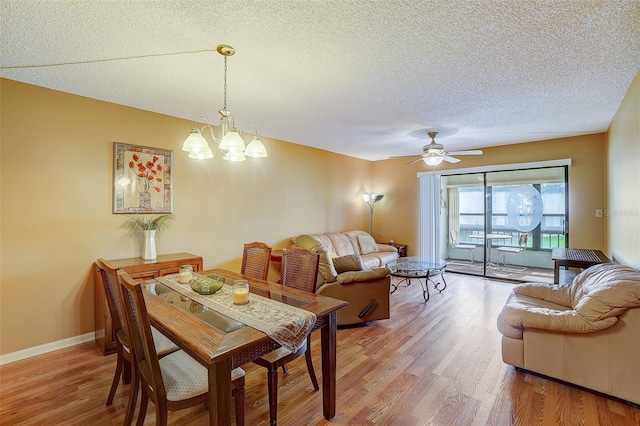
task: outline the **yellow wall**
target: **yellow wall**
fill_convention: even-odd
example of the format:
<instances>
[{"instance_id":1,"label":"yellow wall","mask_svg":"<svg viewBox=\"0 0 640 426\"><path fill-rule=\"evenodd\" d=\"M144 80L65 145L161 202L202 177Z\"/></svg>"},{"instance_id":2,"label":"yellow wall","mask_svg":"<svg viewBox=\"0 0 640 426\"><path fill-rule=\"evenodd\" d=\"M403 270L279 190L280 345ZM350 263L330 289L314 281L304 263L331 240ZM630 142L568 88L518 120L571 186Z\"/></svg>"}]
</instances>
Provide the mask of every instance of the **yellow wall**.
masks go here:
<instances>
[{"instance_id":1,"label":"yellow wall","mask_svg":"<svg viewBox=\"0 0 640 426\"><path fill-rule=\"evenodd\" d=\"M125 216L112 214L113 141L174 150L174 221L167 232L157 239L157 253L189 252L203 256L205 268L224 266L238 270L244 242L263 241L275 247L288 245L288 239L299 234L368 228L368 211L359 195L369 186L370 162L275 140L264 139L270 156L266 159L249 159L241 163L224 162L219 154L214 159L201 162L189 159L180 149L192 126L192 122L2 79L0 83L1 105L1 203L0 355L92 332L94 328L92 261L100 257L111 259L141 256L141 248L120 227Z\"/></svg>"},{"instance_id":2,"label":"yellow wall","mask_svg":"<svg viewBox=\"0 0 640 426\"><path fill-rule=\"evenodd\" d=\"M158 241L158 253L189 252L202 255L207 268L222 266L238 270L243 243L262 240L275 247L287 246L291 237L303 233L369 228L369 210L359 197L362 192L378 192L386 195L375 209L375 239L410 244L409 254L416 254L418 225L418 172L429 170L423 163L405 166L406 159L369 162L275 140L264 139L270 158L250 159L243 163L227 163L219 157L203 162L189 160L179 147L193 125L188 121L6 80L0 79L1 208L0 311L0 355L93 332L93 289L92 262L99 257L111 259L139 256L142 248L119 227L124 217L112 214L112 143L118 142L174 149L174 223ZM465 157L459 168L571 158L573 163L569 170L571 239L572 247L605 249L619 262L640 268L639 211L640 133L638 123L640 96L640 80L636 78L608 133L483 149L484 156ZM618 213L605 219L594 217L597 207ZM445 163L440 168L455 168Z\"/></svg>"},{"instance_id":3,"label":"yellow wall","mask_svg":"<svg viewBox=\"0 0 640 426\"><path fill-rule=\"evenodd\" d=\"M608 180L606 220L607 224L607 241L608 251L614 261L640 269L640 73L638 73L613 120L608 132L607 174Z\"/></svg>"},{"instance_id":4,"label":"yellow wall","mask_svg":"<svg viewBox=\"0 0 640 426\"><path fill-rule=\"evenodd\" d=\"M578 248L604 249L604 219L595 217L595 209L604 209L605 203L604 197L605 179L603 158L605 154L605 134L583 136L487 148L483 148L483 156L463 156L461 162L454 165L443 163L437 169L448 170L502 164L522 163L571 158L572 164L569 168L569 204L570 246ZM418 245L419 203L419 181L416 173L433 170L422 162L407 166L408 159L395 159L373 163L373 189L386 195L376 209L376 235L379 241L393 240L399 243L409 244L409 255L417 254Z\"/></svg>"}]
</instances>

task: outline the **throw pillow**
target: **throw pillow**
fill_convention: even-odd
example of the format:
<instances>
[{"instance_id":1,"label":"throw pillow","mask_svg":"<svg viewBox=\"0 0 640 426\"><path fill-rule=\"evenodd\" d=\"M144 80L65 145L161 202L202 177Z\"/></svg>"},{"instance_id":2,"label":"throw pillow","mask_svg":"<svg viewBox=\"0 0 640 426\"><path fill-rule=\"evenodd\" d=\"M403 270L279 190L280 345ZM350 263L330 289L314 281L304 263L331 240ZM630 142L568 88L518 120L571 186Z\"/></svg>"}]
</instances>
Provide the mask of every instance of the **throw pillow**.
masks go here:
<instances>
[{"instance_id":1,"label":"throw pillow","mask_svg":"<svg viewBox=\"0 0 640 426\"><path fill-rule=\"evenodd\" d=\"M354 255L347 255L333 258L333 263L336 270L338 274L349 271L361 271L365 269L361 257L357 255L353 254Z\"/></svg>"},{"instance_id":2,"label":"throw pillow","mask_svg":"<svg viewBox=\"0 0 640 426\"><path fill-rule=\"evenodd\" d=\"M362 254L367 254L377 252L379 252L379 249L373 237L369 235L358 235L357 238L360 246L360 250Z\"/></svg>"}]
</instances>

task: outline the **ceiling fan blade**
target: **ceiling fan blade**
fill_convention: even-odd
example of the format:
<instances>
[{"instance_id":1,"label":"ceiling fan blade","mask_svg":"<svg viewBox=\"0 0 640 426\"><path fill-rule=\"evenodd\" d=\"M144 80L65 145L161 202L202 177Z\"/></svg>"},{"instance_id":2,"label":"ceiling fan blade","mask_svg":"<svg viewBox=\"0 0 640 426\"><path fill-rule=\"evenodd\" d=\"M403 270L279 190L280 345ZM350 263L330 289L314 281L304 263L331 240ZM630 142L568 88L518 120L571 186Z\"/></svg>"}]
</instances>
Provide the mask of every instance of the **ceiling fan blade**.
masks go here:
<instances>
[{"instance_id":1,"label":"ceiling fan blade","mask_svg":"<svg viewBox=\"0 0 640 426\"><path fill-rule=\"evenodd\" d=\"M388 157L389 159L404 158L416 157L415 153L414 155L397 156L392 156ZM423 156L420 156L420 160L422 157Z\"/></svg>"},{"instance_id":2,"label":"ceiling fan blade","mask_svg":"<svg viewBox=\"0 0 640 426\"><path fill-rule=\"evenodd\" d=\"M408 165L416 163L423 160L423 157L420 157L416 159L405 164L406 165Z\"/></svg>"},{"instance_id":3,"label":"ceiling fan blade","mask_svg":"<svg viewBox=\"0 0 640 426\"><path fill-rule=\"evenodd\" d=\"M480 150L469 150L465 151L457 151L447 152L447 154L452 155L481 155L484 153Z\"/></svg>"},{"instance_id":4,"label":"ceiling fan blade","mask_svg":"<svg viewBox=\"0 0 640 426\"><path fill-rule=\"evenodd\" d=\"M452 164L454 164L460 162L461 160L456 158L445 155L443 159L445 159L443 160Z\"/></svg>"}]
</instances>

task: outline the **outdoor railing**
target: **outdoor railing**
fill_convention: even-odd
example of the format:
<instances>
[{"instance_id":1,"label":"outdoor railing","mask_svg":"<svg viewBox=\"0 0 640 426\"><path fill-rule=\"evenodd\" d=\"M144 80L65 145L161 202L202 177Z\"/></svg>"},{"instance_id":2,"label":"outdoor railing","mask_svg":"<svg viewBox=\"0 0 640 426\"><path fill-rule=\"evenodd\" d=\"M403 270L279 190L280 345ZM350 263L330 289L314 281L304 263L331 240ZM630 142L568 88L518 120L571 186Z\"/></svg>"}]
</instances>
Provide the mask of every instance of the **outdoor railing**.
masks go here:
<instances>
[{"instance_id":1,"label":"outdoor railing","mask_svg":"<svg viewBox=\"0 0 640 426\"><path fill-rule=\"evenodd\" d=\"M565 236L563 232L562 223L564 215L556 214L543 215L541 226L529 232L527 248L535 250L550 250L555 247L565 247ZM459 243L468 244L480 245L483 244L476 239L468 237L472 234L482 234L484 229L482 222L483 214L460 214L460 227L458 239ZM507 222L506 215L492 215L492 221L493 225L490 233L508 234L513 237L509 239L491 242L495 245L504 246L517 246L520 231L510 226L502 224Z\"/></svg>"}]
</instances>

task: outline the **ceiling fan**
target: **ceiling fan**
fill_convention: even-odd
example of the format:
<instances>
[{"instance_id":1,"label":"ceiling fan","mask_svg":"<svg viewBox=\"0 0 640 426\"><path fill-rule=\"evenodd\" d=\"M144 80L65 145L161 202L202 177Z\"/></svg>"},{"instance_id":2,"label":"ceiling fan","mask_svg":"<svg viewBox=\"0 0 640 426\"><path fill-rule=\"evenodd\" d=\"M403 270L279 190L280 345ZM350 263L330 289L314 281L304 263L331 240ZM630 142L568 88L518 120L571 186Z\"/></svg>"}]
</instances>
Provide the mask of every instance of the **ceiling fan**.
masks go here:
<instances>
[{"instance_id":1,"label":"ceiling fan","mask_svg":"<svg viewBox=\"0 0 640 426\"><path fill-rule=\"evenodd\" d=\"M422 160L427 164L433 166L439 165L443 160L453 164L462 161L450 155L481 155L484 153L480 150L476 150L456 151L448 152L444 150L444 146L435 142L435 138L438 134L438 132L427 132L428 136L431 137L431 142L423 147L423 154L414 160L407 163L407 165L415 163ZM399 158L412 157L410 156L399 156L395 157L389 157L392 158Z\"/></svg>"}]
</instances>

